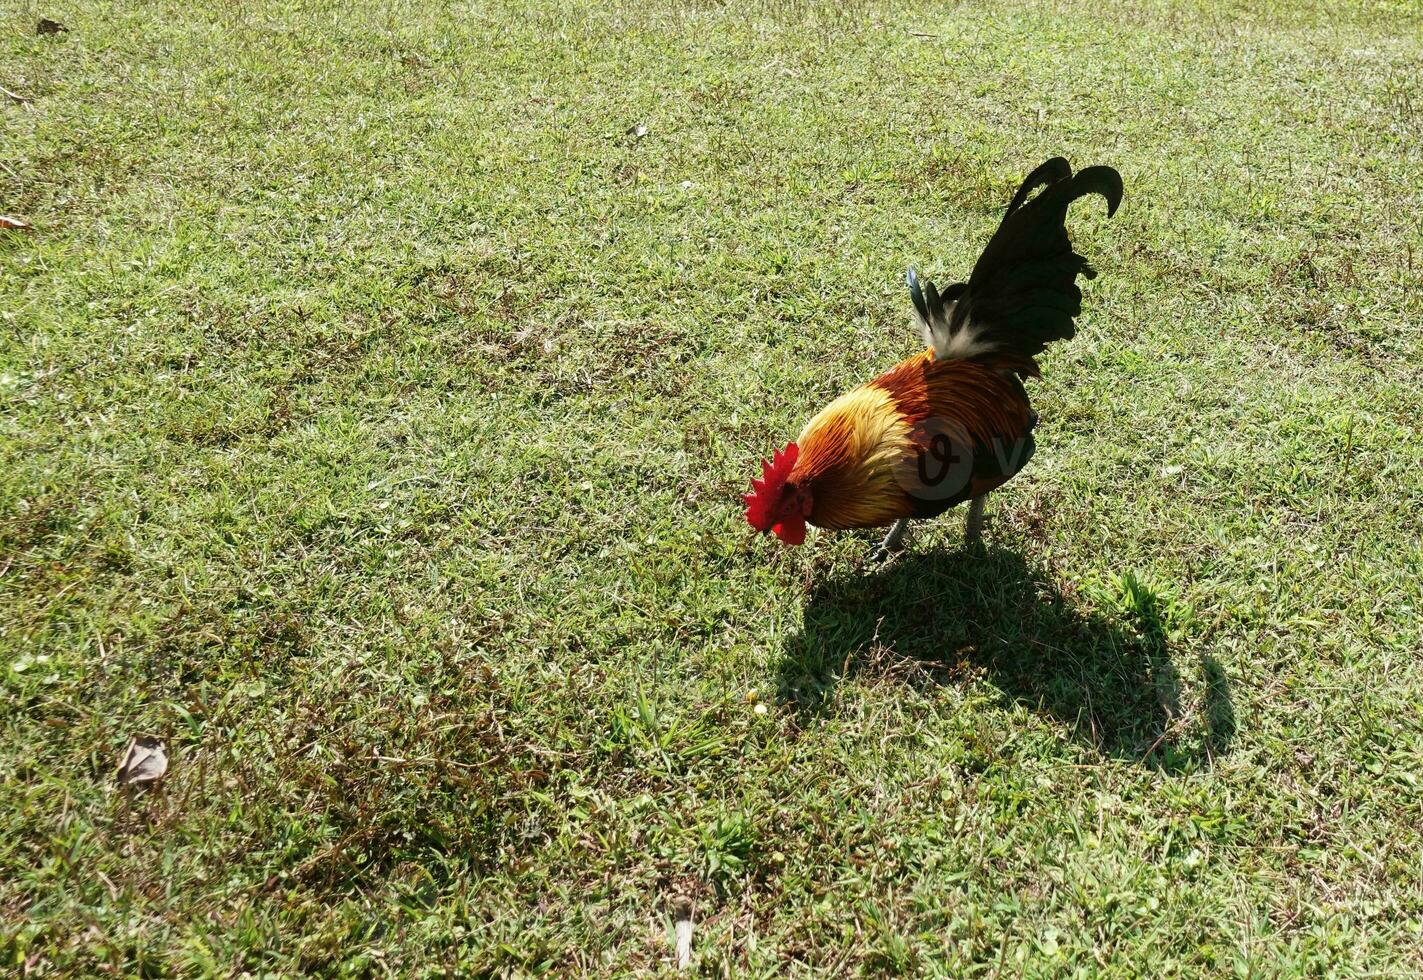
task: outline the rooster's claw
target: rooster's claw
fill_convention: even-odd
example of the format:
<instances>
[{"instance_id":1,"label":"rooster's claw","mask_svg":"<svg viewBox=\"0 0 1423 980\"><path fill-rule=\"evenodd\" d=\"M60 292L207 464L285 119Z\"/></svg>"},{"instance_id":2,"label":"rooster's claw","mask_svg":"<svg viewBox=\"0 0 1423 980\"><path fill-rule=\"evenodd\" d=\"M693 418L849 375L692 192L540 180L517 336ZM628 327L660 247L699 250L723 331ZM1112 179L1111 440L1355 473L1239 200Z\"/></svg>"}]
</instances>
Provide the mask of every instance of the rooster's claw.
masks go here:
<instances>
[{"instance_id":1,"label":"rooster's claw","mask_svg":"<svg viewBox=\"0 0 1423 980\"><path fill-rule=\"evenodd\" d=\"M873 564L879 564L884 562L892 555L903 549L903 542L908 526L908 519L901 519L895 523L882 541L871 552L869 561Z\"/></svg>"}]
</instances>

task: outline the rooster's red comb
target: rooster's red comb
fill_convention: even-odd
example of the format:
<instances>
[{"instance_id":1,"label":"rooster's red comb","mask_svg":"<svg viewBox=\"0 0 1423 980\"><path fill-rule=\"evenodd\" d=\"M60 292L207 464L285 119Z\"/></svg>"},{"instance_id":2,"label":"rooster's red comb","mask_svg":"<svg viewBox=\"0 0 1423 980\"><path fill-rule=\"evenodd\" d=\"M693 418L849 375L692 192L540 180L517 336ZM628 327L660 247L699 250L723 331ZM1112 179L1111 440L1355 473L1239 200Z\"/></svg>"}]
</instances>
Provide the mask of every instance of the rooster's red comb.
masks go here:
<instances>
[{"instance_id":1,"label":"rooster's red comb","mask_svg":"<svg viewBox=\"0 0 1423 980\"><path fill-rule=\"evenodd\" d=\"M743 498L747 506L745 518L757 530L763 532L770 530L777 518L775 510L781 499L783 487L798 458L799 450L795 443L790 443L783 449L776 452L771 460L763 461L763 471L761 479L752 479L752 492Z\"/></svg>"}]
</instances>

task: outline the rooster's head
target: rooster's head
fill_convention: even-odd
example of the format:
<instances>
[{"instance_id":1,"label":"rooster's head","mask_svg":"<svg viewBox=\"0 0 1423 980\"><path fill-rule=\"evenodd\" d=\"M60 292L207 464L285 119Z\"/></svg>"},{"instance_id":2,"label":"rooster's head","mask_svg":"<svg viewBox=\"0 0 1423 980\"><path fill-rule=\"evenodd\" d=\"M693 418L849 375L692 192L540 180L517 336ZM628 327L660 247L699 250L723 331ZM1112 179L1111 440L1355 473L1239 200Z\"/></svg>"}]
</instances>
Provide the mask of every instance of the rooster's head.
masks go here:
<instances>
[{"instance_id":1,"label":"rooster's head","mask_svg":"<svg viewBox=\"0 0 1423 980\"><path fill-rule=\"evenodd\" d=\"M743 497L747 507L745 515L748 522L760 533L774 532L784 543L795 545L803 543L806 532L806 520L811 510L812 500L808 489L791 482L789 478L799 456L799 447L791 442L783 449L776 452L771 460L762 462L763 472L761 478L752 480L752 492Z\"/></svg>"}]
</instances>

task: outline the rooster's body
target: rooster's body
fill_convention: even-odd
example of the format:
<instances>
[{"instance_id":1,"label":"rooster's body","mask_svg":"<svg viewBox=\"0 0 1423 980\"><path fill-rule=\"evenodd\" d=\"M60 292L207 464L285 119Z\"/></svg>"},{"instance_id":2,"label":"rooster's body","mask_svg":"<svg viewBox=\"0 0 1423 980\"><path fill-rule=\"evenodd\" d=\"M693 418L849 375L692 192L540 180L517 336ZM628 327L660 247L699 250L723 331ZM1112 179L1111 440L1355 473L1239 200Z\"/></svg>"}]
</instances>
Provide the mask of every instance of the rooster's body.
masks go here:
<instances>
[{"instance_id":1,"label":"rooster's body","mask_svg":"<svg viewBox=\"0 0 1423 980\"><path fill-rule=\"evenodd\" d=\"M1071 338L1082 300L1075 278L1095 276L1085 259L1073 252L1064 224L1067 207L1077 198L1095 192L1107 198L1109 215L1115 212L1122 194L1121 176L1108 167L1090 167L1074 175L1064 159L1054 157L1026 178L968 280L941 293L908 272L911 294L929 349L831 402L807 424L798 438L767 463L747 499L747 521L793 545L803 541L806 522L828 530L895 525L880 551L897 548L908 519L934 517L964 501L974 501L969 534L974 535L983 496L1016 474L1033 454L1036 418L1020 378L1038 376L1036 357L1051 340ZM1045 189L1029 201L1027 196L1044 184Z\"/></svg>"}]
</instances>

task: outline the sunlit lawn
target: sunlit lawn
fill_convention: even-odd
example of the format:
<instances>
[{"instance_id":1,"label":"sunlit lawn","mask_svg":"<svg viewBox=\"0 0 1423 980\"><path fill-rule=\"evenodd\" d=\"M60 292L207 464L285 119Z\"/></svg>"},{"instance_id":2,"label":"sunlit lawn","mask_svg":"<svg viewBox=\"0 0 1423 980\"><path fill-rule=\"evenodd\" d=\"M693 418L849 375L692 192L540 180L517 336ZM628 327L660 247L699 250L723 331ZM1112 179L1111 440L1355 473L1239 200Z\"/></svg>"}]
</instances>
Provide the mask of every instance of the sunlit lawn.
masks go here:
<instances>
[{"instance_id":1,"label":"sunlit lawn","mask_svg":"<svg viewBox=\"0 0 1423 980\"><path fill-rule=\"evenodd\" d=\"M674 967L673 922L693 920L692 966L705 973L1401 974L1423 963L1423 762L1420 508L1423 504L1423 17L1411 2L669 3L21 3L0 15L0 207L34 226L0 233L0 967L33 975L615 973ZM985 554L963 552L957 514L917 534L909 553L881 570L864 564L870 534L820 534L795 551L749 536L738 501L758 463L830 397L916 349L902 269L912 263L942 283L964 276L1021 176L1056 153L1121 170L1127 199L1111 222L1093 201L1073 211L1075 239L1098 268L1077 339L1051 348L1030 391L1041 417L1036 458L991 504ZM171 767L156 787L120 789L114 768L136 734L161 738ZM70 30L38 37L40 15Z\"/></svg>"}]
</instances>

